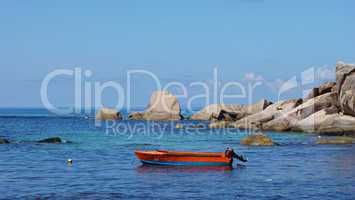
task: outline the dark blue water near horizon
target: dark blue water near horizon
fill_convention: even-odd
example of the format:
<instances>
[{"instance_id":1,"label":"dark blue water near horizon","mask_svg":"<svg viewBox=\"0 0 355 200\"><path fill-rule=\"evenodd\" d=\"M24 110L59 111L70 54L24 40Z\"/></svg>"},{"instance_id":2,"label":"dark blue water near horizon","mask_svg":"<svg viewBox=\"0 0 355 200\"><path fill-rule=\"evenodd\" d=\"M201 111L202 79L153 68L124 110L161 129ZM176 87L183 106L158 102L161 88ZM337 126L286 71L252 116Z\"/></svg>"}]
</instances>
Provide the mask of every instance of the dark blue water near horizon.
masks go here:
<instances>
[{"instance_id":1,"label":"dark blue water near horizon","mask_svg":"<svg viewBox=\"0 0 355 200\"><path fill-rule=\"evenodd\" d=\"M238 144L240 140L249 133L235 129L223 130L212 130L207 128L193 129L175 129L175 122L149 122L124 120L113 124L96 124L92 116L76 115L61 117L49 114L42 110L30 109L1 109L0 114L0 138L8 138L13 143L0 145L0 199L345 199L354 199L355 189L355 145L314 145L318 135L298 133L280 133L264 132L280 145L269 147L249 147ZM226 147L232 147L247 157L249 161L245 166L234 165L233 170L222 168L176 167L158 167L144 166L134 157L134 150L150 150L163 149L189 151L224 151ZM53 136L58 136L69 142L61 144L39 144L34 141ZM73 165L69 167L65 161L70 158L74 160ZM200 123L206 127L207 122L192 122ZM185 124L190 122L184 121L179 123Z\"/></svg>"}]
</instances>

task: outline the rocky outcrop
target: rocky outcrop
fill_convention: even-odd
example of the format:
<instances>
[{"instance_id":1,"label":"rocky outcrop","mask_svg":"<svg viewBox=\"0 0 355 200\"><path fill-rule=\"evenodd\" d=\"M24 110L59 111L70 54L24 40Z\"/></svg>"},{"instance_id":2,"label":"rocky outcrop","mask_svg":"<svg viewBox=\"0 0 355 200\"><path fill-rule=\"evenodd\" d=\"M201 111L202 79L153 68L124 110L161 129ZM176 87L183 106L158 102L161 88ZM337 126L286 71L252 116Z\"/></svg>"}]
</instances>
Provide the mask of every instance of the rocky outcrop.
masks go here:
<instances>
[{"instance_id":1,"label":"rocky outcrop","mask_svg":"<svg viewBox=\"0 0 355 200\"><path fill-rule=\"evenodd\" d=\"M250 116L236 122L235 127L244 128L250 127L255 128L260 128L264 130L281 131L294 131L311 132L337 135L347 133L355 133L355 118L351 116L355 116L355 65L338 62L336 68L336 83L330 82L325 83L313 89L305 99L304 103L291 110L284 112L279 116L274 116L272 120L266 123L263 123L255 120L247 119L252 117ZM267 117L261 119L265 121ZM243 124L247 124L247 127L243 126Z\"/></svg>"},{"instance_id":2,"label":"rocky outcrop","mask_svg":"<svg viewBox=\"0 0 355 200\"><path fill-rule=\"evenodd\" d=\"M305 99L293 99L278 102L274 104L264 99L256 103L249 105L223 104L215 104L209 105L190 117L191 120L211 120L209 128L231 128L280 131L296 131L334 134L355 133L355 64L346 64L338 61L336 68L336 82L326 82L312 89ZM143 112L134 112L129 115L127 119L138 120L179 120L183 119L180 110L180 105L177 98L167 91L156 91L151 96L147 109ZM104 108L97 113L96 118L101 120L108 119L122 119L122 115L116 110ZM180 124L176 124L176 128L189 128L189 126Z\"/></svg>"},{"instance_id":3,"label":"rocky outcrop","mask_svg":"<svg viewBox=\"0 0 355 200\"><path fill-rule=\"evenodd\" d=\"M178 120L182 119L180 105L176 96L172 95L170 92L166 91L156 91L151 95L149 103L146 110L141 113L137 112L129 114L129 119L141 120Z\"/></svg>"},{"instance_id":4,"label":"rocky outcrop","mask_svg":"<svg viewBox=\"0 0 355 200\"><path fill-rule=\"evenodd\" d=\"M48 138L37 141L39 143L62 143L63 142L61 138L59 137L50 137L52 138Z\"/></svg>"},{"instance_id":5,"label":"rocky outcrop","mask_svg":"<svg viewBox=\"0 0 355 200\"><path fill-rule=\"evenodd\" d=\"M257 129L261 128L261 125L276 118L280 116L284 113L296 107L302 103L302 99L293 99L289 100L285 100L272 104L262 111L245 117L235 122L221 121L217 121L213 122L208 126L211 128L229 128L250 129Z\"/></svg>"},{"instance_id":6,"label":"rocky outcrop","mask_svg":"<svg viewBox=\"0 0 355 200\"><path fill-rule=\"evenodd\" d=\"M329 92L335 91L336 85L336 83L334 82L327 82L322 84L318 87L316 87L311 90L305 99L305 101L311 99L320 95L322 95Z\"/></svg>"},{"instance_id":7,"label":"rocky outcrop","mask_svg":"<svg viewBox=\"0 0 355 200\"><path fill-rule=\"evenodd\" d=\"M249 115L257 113L262 111L272 103L264 99L254 104L248 105L227 104L213 104L206 107L197 113L191 116L190 119L195 120L208 120L217 119L223 109L223 112L233 113L235 116L239 116L239 118Z\"/></svg>"},{"instance_id":8,"label":"rocky outcrop","mask_svg":"<svg viewBox=\"0 0 355 200\"><path fill-rule=\"evenodd\" d=\"M275 145L274 141L270 138L265 135L261 135L261 134L259 135L251 135L244 138L240 141L240 144L246 145L257 146L270 146Z\"/></svg>"},{"instance_id":9,"label":"rocky outcrop","mask_svg":"<svg viewBox=\"0 0 355 200\"><path fill-rule=\"evenodd\" d=\"M351 137L330 137L322 138L322 137L317 139L316 144L351 144L355 143L355 138Z\"/></svg>"},{"instance_id":10,"label":"rocky outcrop","mask_svg":"<svg viewBox=\"0 0 355 200\"><path fill-rule=\"evenodd\" d=\"M261 112L251 115L248 116L230 125L236 128L243 129L254 129L261 128L262 124L267 123L267 122L277 118L283 114L293 109L302 103L302 99L292 99L290 100L284 100L273 104L269 106L264 110Z\"/></svg>"},{"instance_id":11,"label":"rocky outcrop","mask_svg":"<svg viewBox=\"0 0 355 200\"><path fill-rule=\"evenodd\" d=\"M6 139L0 138L0 144L9 144L10 142Z\"/></svg>"},{"instance_id":12,"label":"rocky outcrop","mask_svg":"<svg viewBox=\"0 0 355 200\"><path fill-rule=\"evenodd\" d=\"M346 64L342 62L337 62L336 67L336 83L337 91L339 95L339 102L341 110L344 114L355 116L355 64Z\"/></svg>"},{"instance_id":13,"label":"rocky outcrop","mask_svg":"<svg viewBox=\"0 0 355 200\"><path fill-rule=\"evenodd\" d=\"M337 107L338 107L338 100L337 102L338 97L336 92L331 92L316 97L311 99L310 99L302 104L291 110L282 114L282 115L262 125L261 129L265 130L280 131L288 131L299 121L306 118L314 113L318 111L332 106Z\"/></svg>"},{"instance_id":14,"label":"rocky outcrop","mask_svg":"<svg viewBox=\"0 0 355 200\"><path fill-rule=\"evenodd\" d=\"M99 110L96 114L96 115L95 119L98 120L120 120L122 119L122 115L115 109L103 108Z\"/></svg>"}]
</instances>

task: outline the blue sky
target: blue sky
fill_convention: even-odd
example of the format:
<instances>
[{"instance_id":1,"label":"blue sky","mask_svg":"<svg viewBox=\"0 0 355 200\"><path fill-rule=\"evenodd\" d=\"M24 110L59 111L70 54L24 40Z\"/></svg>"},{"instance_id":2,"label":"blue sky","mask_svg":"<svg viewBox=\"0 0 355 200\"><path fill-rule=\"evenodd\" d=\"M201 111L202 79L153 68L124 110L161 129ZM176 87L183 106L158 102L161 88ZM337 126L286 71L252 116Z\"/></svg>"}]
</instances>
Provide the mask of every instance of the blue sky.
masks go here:
<instances>
[{"instance_id":1,"label":"blue sky","mask_svg":"<svg viewBox=\"0 0 355 200\"><path fill-rule=\"evenodd\" d=\"M0 37L0 107L41 107L39 91L41 82L47 73L59 68L71 69L78 67L93 70L93 79L122 81L127 69L145 69L157 74L162 80L187 82L196 81L205 81L211 79L214 66L218 68L221 81L243 80L246 74L251 72L271 82L278 79L286 80L311 67L334 68L335 61L355 62L355 22L354 1L338 0L299 0L295 1L247 0L190 0L168 1L164 0L136 1L32 1L0 1L0 22L1 26ZM68 88L71 84L70 80L56 82L51 88L50 96L57 105L73 106L72 91ZM150 93L148 83L137 83L137 90L142 91L135 94L135 105L145 105ZM276 96L262 88L258 95L272 99Z\"/></svg>"}]
</instances>

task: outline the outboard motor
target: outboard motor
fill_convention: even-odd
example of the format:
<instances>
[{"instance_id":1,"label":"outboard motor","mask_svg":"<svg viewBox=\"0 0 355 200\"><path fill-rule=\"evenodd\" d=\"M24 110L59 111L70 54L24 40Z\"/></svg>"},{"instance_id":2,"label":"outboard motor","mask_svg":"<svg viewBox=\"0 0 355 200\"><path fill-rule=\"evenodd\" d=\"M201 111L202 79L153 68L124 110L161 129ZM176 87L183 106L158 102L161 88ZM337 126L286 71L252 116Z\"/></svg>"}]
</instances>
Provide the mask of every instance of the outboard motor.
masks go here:
<instances>
[{"instance_id":1,"label":"outboard motor","mask_svg":"<svg viewBox=\"0 0 355 200\"><path fill-rule=\"evenodd\" d=\"M235 153L233 149L228 147L225 152L225 156L229 158L235 158L243 162L247 162L247 160L246 157L245 159L243 155L239 155Z\"/></svg>"}]
</instances>

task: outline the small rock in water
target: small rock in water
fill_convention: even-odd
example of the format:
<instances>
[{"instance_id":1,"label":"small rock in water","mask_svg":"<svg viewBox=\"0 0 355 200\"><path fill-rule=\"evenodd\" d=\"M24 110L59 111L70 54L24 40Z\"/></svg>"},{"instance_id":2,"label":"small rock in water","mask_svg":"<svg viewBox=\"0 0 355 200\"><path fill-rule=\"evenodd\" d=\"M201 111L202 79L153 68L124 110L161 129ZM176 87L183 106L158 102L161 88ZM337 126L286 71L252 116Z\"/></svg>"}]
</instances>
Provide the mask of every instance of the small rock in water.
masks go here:
<instances>
[{"instance_id":1,"label":"small rock in water","mask_svg":"<svg viewBox=\"0 0 355 200\"><path fill-rule=\"evenodd\" d=\"M266 135L259 134L257 135L251 135L244 138L239 142L244 145L261 146L271 146L275 144L272 140L272 139L266 136Z\"/></svg>"},{"instance_id":2,"label":"small rock in water","mask_svg":"<svg viewBox=\"0 0 355 200\"><path fill-rule=\"evenodd\" d=\"M0 144L6 144L11 143L6 139L4 139L0 138Z\"/></svg>"},{"instance_id":3,"label":"small rock in water","mask_svg":"<svg viewBox=\"0 0 355 200\"><path fill-rule=\"evenodd\" d=\"M47 138L42 140L36 141L39 143L62 143L62 139L59 137L50 137L52 138Z\"/></svg>"},{"instance_id":4,"label":"small rock in water","mask_svg":"<svg viewBox=\"0 0 355 200\"><path fill-rule=\"evenodd\" d=\"M340 137L335 137L319 138L316 142L316 144L350 144L355 143L355 138L351 137L339 136Z\"/></svg>"}]
</instances>

